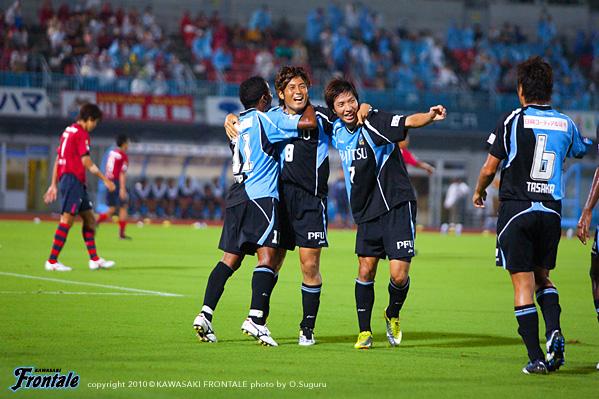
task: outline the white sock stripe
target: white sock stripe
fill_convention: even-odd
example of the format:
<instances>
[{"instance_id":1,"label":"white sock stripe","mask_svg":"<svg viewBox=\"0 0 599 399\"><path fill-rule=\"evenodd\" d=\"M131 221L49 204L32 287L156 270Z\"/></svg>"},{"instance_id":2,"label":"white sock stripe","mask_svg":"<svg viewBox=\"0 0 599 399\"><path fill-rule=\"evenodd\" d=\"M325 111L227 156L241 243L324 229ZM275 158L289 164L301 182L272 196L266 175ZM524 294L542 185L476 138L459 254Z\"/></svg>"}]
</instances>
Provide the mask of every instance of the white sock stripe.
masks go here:
<instances>
[{"instance_id":1,"label":"white sock stripe","mask_svg":"<svg viewBox=\"0 0 599 399\"><path fill-rule=\"evenodd\" d=\"M536 306L532 306L534 307L530 307L518 310L515 310L515 313L516 317L523 316L528 314L537 313L537 309Z\"/></svg>"},{"instance_id":2,"label":"white sock stripe","mask_svg":"<svg viewBox=\"0 0 599 399\"><path fill-rule=\"evenodd\" d=\"M265 267L256 267L254 270L254 272L266 272L270 273L274 275L274 271L272 269Z\"/></svg>"},{"instance_id":3,"label":"white sock stripe","mask_svg":"<svg viewBox=\"0 0 599 399\"><path fill-rule=\"evenodd\" d=\"M208 306L204 305L202 308L201 312L206 313L212 315L213 313L213 309Z\"/></svg>"},{"instance_id":4,"label":"white sock stripe","mask_svg":"<svg viewBox=\"0 0 599 399\"><path fill-rule=\"evenodd\" d=\"M554 294L559 295L557 289L552 287L553 288L548 288L544 289L536 294L536 297L537 299L543 295L548 294Z\"/></svg>"}]
</instances>

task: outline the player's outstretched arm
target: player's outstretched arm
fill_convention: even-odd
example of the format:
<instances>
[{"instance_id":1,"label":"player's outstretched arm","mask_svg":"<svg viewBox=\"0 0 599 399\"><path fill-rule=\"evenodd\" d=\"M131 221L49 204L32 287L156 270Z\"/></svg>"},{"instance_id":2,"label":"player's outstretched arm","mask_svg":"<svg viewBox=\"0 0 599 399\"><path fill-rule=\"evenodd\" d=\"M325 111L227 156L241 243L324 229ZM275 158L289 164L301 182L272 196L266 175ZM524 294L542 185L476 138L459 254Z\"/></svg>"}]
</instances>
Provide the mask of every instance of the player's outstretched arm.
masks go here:
<instances>
[{"instance_id":1,"label":"player's outstretched arm","mask_svg":"<svg viewBox=\"0 0 599 399\"><path fill-rule=\"evenodd\" d=\"M231 113L226 116L224 127L227 135L230 140L237 138L239 134L237 129L235 126L235 124L239 123L239 116Z\"/></svg>"},{"instance_id":2,"label":"player's outstretched arm","mask_svg":"<svg viewBox=\"0 0 599 399\"><path fill-rule=\"evenodd\" d=\"M405 125L406 128L418 128L423 127L433 122L439 121L445 119L447 112L445 108L441 105L436 105L438 106L431 107L428 113L420 113L411 115L406 118Z\"/></svg>"},{"instance_id":3,"label":"player's outstretched arm","mask_svg":"<svg viewBox=\"0 0 599 399\"><path fill-rule=\"evenodd\" d=\"M46 204L48 204L52 202L56 199L57 195L57 165L58 157L56 157L54 165L52 175L52 179L51 184L47 191L44 195L43 197Z\"/></svg>"},{"instance_id":4,"label":"player's outstretched arm","mask_svg":"<svg viewBox=\"0 0 599 399\"><path fill-rule=\"evenodd\" d=\"M103 181L106 186L110 192L114 191L116 187L112 181L108 179L101 173L99 169L91 159L89 155L82 156L82 162L85 167L93 174Z\"/></svg>"},{"instance_id":5,"label":"player's outstretched arm","mask_svg":"<svg viewBox=\"0 0 599 399\"><path fill-rule=\"evenodd\" d=\"M479 175L478 182L472 201L475 207L480 208L485 208L484 203L487 197L486 188L490 185L494 178L498 167L500 162L500 160L489 153L486 163L482 167Z\"/></svg>"},{"instance_id":6,"label":"player's outstretched arm","mask_svg":"<svg viewBox=\"0 0 599 399\"><path fill-rule=\"evenodd\" d=\"M427 163L422 161L418 161L417 167L422 169L426 170L429 176L433 174L435 170L435 168L431 165Z\"/></svg>"},{"instance_id":7,"label":"player's outstretched arm","mask_svg":"<svg viewBox=\"0 0 599 399\"><path fill-rule=\"evenodd\" d=\"M592 183L590 191L586 202L579 220L577 224L577 235L581 242L586 245L586 242L589 237L589 230L592 217L592 211L596 204L599 198L599 165L595 172Z\"/></svg>"},{"instance_id":8,"label":"player's outstretched arm","mask_svg":"<svg viewBox=\"0 0 599 399\"><path fill-rule=\"evenodd\" d=\"M318 127L318 123L316 113L314 109L309 102L303 113L298 123L298 130L312 130Z\"/></svg>"}]
</instances>

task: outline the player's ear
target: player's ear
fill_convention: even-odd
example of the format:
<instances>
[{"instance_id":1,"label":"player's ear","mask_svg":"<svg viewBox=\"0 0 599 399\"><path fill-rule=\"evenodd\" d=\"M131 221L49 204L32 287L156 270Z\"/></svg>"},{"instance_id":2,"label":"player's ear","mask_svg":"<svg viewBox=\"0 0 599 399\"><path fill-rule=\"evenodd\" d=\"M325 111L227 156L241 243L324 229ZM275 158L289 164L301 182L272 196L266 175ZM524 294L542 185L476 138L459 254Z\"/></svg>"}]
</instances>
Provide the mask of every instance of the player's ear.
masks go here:
<instances>
[{"instance_id":1,"label":"player's ear","mask_svg":"<svg viewBox=\"0 0 599 399\"><path fill-rule=\"evenodd\" d=\"M282 91L278 91L277 93L279 98L282 100L284 100L284 93Z\"/></svg>"}]
</instances>

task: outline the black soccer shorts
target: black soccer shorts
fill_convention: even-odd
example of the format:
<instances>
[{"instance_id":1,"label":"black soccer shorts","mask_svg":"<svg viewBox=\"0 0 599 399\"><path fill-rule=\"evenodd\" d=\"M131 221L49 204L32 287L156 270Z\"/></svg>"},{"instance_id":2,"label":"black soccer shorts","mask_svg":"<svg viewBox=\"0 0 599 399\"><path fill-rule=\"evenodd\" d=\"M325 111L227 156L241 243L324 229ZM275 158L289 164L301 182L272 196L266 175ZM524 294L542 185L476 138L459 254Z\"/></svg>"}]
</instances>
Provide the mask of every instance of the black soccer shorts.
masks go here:
<instances>
[{"instance_id":1,"label":"black soccer shorts","mask_svg":"<svg viewBox=\"0 0 599 399\"><path fill-rule=\"evenodd\" d=\"M249 200L235 206L226 207L223 227L219 244L219 248L225 252L237 255L254 255L259 247L268 247L277 248L279 239L278 202L276 199L268 197L254 200Z\"/></svg>"},{"instance_id":2,"label":"black soccer shorts","mask_svg":"<svg viewBox=\"0 0 599 399\"><path fill-rule=\"evenodd\" d=\"M598 247L597 241L598 239L599 226L598 225L595 231L594 241L591 250L591 257L592 259L596 259L599 258Z\"/></svg>"},{"instance_id":3,"label":"black soccer shorts","mask_svg":"<svg viewBox=\"0 0 599 399\"><path fill-rule=\"evenodd\" d=\"M557 251L561 233L561 201L534 202L528 201L509 201L501 201L498 211L496 259L496 265L512 272L532 272L536 266L550 270L555 268Z\"/></svg>"},{"instance_id":4,"label":"black soccer shorts","mask_svg":"<svg viewBox=\"0 0 599 399\"><path fill-rule=\"evenodd\" d=\"M365 257L375 257L383 259L387 257L391 260L399 260L410 262L415 253L414 246L417 208L416 201L408 201L401 203L393 208L388 212L372 220L358 224L356 239L355 253L360 256Z\"/></svg>"},{"instance_id":5,"label":"black soccer shorts","mask_svg":"<svg viewBox=\"0 0 599 399\"><path fill-rule=\"evenodd\" d=\"M280 196L279 209L280 220L279 225L281 233L281 237L279 247L289 250L294 250L296 246L307 248L315 248L328 247L327 226L327 198L319 198L292 184L280 184L279 188Z\"/></svg>"},{"instance_id":6,"label":"black soccer shorts","mask_svg":"<svg viewBox=\"0 0 599 399\"><path fill-rule=\"evenodd\" d=\"M111 192L107 190L106 193L106 203L108 206L121 207L126 206L128 203L128 199L122 200L120 197L120 182L116 180L112 180L112 181L115 185L115 191Z\"/></svg>"}]
</instances>

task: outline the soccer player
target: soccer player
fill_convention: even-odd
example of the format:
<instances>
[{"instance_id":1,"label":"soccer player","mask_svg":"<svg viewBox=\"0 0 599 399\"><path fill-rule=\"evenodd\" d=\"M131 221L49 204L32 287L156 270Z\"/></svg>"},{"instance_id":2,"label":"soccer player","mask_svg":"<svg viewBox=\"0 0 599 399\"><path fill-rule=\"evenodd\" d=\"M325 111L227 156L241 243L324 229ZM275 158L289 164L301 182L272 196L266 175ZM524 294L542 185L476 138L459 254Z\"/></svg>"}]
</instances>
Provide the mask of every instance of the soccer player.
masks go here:
<instances>
[{"instance_id":1,"label":"soccer player","mask_svg":"<svg viewBox=\"0 0 599 399\"><path fill-rule=\"evenodd\" d=\"M117 148L110 151L107 158L106 165L106 177L115 184L115 190L106 194L106 201L109 208L107 212L101 213L98 218L97 223L99 224L115 214L117 207L119 208L119 239L123 239L130 240L131 238L125 235L125 230L127 222L128 204L128 196L126 187L128 160L127 150L130 143L128 136L124 134L119 134L116 138Z\"/></svg>"},{"instance_id":2,"label":"soccer player","mask_svg":"<svg viewBox=\"0 0 599 399\"><path fill-rule=\"evenodd\" d=\"M405 140L398 143L399 145L401 154L406 164L407 165L411 165L427 171L429 176L433 174L435 170L433 166L425 162L421 161L407 148L409 144L409 138L407 135Z\"/></svg>"},{"instance_id":3,"label":"soccer player","mask_svg":"<svg viewBox=\"0 0 599 399\"><path fill-rule=\"evenodd\" d=\"M555 269L557 249L561 233L561 200L564 194L562 179L562 170L565 157L582 157L587 151L588 140L582 138L576 125L569 117L553 110L550 105L553 89L553 70L549 64L537 55L517 65L517 91L521 106L501 119L487 141L491 145L488 157L481 169L472 202L476 207L483 208L487 196L486 189L492 182L499 166L502 161L497 230L496 264L509 271L514 289L514 311L519 326L518 331L526 346L530 363L522 369L525 374L544 374L548 371L556 371L564 362L564 350L565 342L560 325L560 309L558 292L549 277L550 270ZM542 311L546 326L547 352L546 359L540 345L538 315L535 303L535 291L537 301Z\"/></svg>"},{"instance_id":4,"label":"soccer player","mask_svg":"<svg viewBox=\"0 0 599 399\"><path fill-rule=\"evenodd\" d=\"M95 219L91 202L88 198L86 180L86 168L104 182L110 192L115 191L115 184L103 175L90 157L90 143L89 132L95 129L102 118L102 112L96 104L85 104L80 109L76 122L66 128L62 135L59 147L57 149L57 157L53 169L51 184L44 196L45 203L52 203L57 198L57 184L60 184L62 203L60 222L56 231L52 249L49 258L45 263L45 270L64 271L73 270L58 261L58 257L66 241L67 236L77 214L81 216L83 223L82 234L90 257L89 266L91 270L114 267L114 262L105 260L97 255L94 237Z\"/></svg>"},{"instance_id":5,"label":"soccer player","mask_svg":"<svg viewBox=\"0 0 599 399\"><path fill-rule=\"evenodd\" d=\"M217 342L211 323L213 312L223 292L226 280L240 267L245 255L258 253L258 263L254 271L252 281L252 297L249 315L242 326L242 331L254 337L263 345L277 346L265 324L274 279L276 250L279 241L278 218L278 183L279 173L278 154L274 144L297 134L299 130L312 129L317 126L316 116L312 107L308 106L302 116L279 113L263 113L271 105L272 97L269 86L262 77L257 76L244 80L239 89L239 97L246 110L240 115L239 136L231 142L234 181L227 196L224 223L219 248L224 251L223 258L213 270L208 280L202 311L194 321L194 327L201 341Z\"/></svg>"},{"instance_id":6,"label":"soccer player","mask_svg":"<svg viewBox=\"0 0 599 399\"><path fill-rule=\"evenodd\" d=\"M592 219L592 211L596 204L599 198L599 165L594 175L594 176L588 197L577 225L577 235L581 242L586 245L587 239L590 238L589 233L590 224ZM594 242L591 251L591 260L590 275L592 286L592 291L594 302L594 306L596 310L598 320L599 322L599 262L598 241L599 227L596 228ZM597 127L597 143L599 143L599 124ZM597 369L599 369L599 362L597 365Z\"/></svg>"},{"instance_id":7,"label":"soccer player","mask_svg":"<svg viewBox=\"0 0 599 399\"><path fill-rule=\"evenodd\" d=\"M335 122L331 142L340 153L350 205L354 219L358 226L355 251L358 256L359 268L355 286L356 305L360 331L355 348L366 349L371 347L373 340L371 330L371 315L374 302L374 281L379 260L388 257L390 261L389 303L384 312L387 329L387 339L392 347L400 344L402 336L399 320L399 313L407 296L410 284L409 271L411 260L414 255L414 245L416 214L416 197L397 143L405 139L408 129L422 127L446 117L446 109L440 105L430 108L429 112L416 114L406 117L376 110L372 110L361 127L357 125L358 94L352 82L342 78L335 78L328 83L325 90L325 100L328 106L340 118Z\"/></svg>"}]
</instances>

